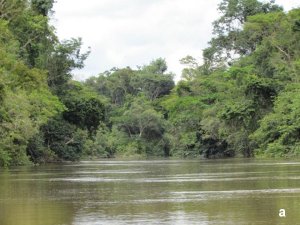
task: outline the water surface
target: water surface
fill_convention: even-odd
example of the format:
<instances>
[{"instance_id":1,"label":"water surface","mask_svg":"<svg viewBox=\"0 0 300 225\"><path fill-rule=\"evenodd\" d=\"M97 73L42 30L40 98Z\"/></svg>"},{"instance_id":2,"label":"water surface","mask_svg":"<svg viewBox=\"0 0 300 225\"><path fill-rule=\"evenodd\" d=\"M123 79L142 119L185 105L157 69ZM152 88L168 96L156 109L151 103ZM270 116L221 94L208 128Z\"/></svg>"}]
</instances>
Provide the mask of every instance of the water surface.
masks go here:
<instances>
[{"instance_id":1,"label":"water surface","mask_svg":"<svg viewBox=\"0 0 300 225\"><path fill-rule=\"evenodd\" d=\"M153 161L86 161L75 164L52 165L33 167L18 168L0 172L0 225L55 225L142 224L202 224L206 225L241 224L290 224L295 225L300 224L300 162L294 161L229 160L157 160ZM286 209L286 218L279 217L279 209Z\"/></svg>"}]
</instances>

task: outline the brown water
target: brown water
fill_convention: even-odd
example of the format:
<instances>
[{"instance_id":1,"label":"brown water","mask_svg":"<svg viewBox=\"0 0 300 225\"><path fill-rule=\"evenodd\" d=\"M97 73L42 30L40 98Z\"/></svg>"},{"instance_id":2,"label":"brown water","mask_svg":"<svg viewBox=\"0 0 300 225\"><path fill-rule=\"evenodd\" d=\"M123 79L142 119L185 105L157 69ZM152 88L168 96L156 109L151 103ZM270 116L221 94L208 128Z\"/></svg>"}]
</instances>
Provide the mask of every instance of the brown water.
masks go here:
<instances>
[{"instance_id":1,"label":"brown water","mask_svg":"<svg viewBox=\"0 0 300 225\"><path fill-rule=\"evenodd\" d=\"M103 161L83 162L76 164L53 165L34 167L19 168L0 172L0 225L60 225L133 224L206 224L210 225L235 224L254 224L269 225L280 224L295 225L300 224L300 162L245 160L201 160L195 161L161 160L159 161ZM285 209L286 218L279 217L279 209Z\"/></svg>"}]
</instances>

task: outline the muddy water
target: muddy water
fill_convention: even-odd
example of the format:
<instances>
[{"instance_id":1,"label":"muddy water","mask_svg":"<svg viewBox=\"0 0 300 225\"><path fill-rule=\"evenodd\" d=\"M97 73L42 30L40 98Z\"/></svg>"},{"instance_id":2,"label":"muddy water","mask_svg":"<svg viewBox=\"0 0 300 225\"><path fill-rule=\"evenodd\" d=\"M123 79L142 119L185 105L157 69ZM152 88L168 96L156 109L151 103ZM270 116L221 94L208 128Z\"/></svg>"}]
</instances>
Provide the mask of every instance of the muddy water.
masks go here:
<instances>
[{"instance_id":1,"label":"muddy water","mask_svg":"<svg viewBox=\"0 0 300 225\"><path fill-rule=\"evenodd\" d=\"M300 162L294 161L229 160L156 160L152 161L86 161L75 164L52 165L33 167L18 168L0 172L0 225L58 225L139 224L206 224L210 225L235 224L264 224L300 224ZM279 217L279 209L285 209L285 217Z\"/></svg>"}]
</instances>

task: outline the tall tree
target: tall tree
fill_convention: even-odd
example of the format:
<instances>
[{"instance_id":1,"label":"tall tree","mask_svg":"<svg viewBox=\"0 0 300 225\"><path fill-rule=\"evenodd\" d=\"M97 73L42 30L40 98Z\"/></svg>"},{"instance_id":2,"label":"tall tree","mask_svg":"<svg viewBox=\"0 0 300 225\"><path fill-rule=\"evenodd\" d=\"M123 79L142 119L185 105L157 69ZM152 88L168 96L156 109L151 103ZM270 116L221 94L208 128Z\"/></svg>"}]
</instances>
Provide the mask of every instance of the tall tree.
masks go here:
<instances>
[{"instance_id":1,"label":"tall tree","mask_svg":"<svg viewBox=\"0 0 300 225\"><path fill-rule=\"evenodd\" d=\"M264 14L272 12L282 11L281 7L275 4L273 0L266 3L263 3L257 0L223 0L219 5L218 9L221 13L221 17L213 23L213 30L215 37L209 42L211 46L204 50L204 58L207 64L209 64L213 68L232 63L233 60L237 58L241 55L245 55L250 53L254 50L251 46L247 45L247 36L241 34L241 31L245 22L247 22L249 17L258 14Z\"/></svg>"},{"instance_id":2,"label":"tall tree","mask_svg":"<svg viewBox=\"0 0 300 225\"><path fill-rule=\"evenodd\" d=\"M52 9L54 2L54 0L31 0L31 5L34 11L35 11L40 14L44 16L48 16Z\"/></svg>"}]
</instances>

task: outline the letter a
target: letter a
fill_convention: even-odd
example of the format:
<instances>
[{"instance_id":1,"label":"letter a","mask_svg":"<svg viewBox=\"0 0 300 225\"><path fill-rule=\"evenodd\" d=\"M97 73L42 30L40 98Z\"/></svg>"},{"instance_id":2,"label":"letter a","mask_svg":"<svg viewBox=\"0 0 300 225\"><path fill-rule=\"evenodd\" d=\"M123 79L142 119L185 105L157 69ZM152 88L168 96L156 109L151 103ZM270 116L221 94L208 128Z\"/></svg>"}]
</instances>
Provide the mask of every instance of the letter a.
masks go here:
<instances>
[{"instance_id":1,"label":"letter a","mask_svg":"<svg viewBox=\"0 0 300 225\"><path fill-rule=\"evenodd\" d=\"M279 212L279 217L286 217L285 209L280 209Z\"/></svg>"}]
</instances>

